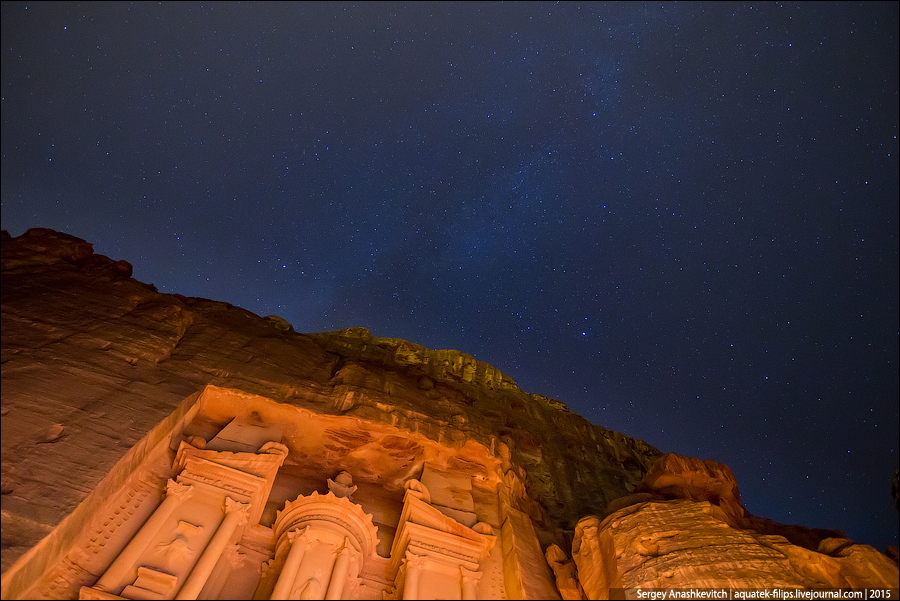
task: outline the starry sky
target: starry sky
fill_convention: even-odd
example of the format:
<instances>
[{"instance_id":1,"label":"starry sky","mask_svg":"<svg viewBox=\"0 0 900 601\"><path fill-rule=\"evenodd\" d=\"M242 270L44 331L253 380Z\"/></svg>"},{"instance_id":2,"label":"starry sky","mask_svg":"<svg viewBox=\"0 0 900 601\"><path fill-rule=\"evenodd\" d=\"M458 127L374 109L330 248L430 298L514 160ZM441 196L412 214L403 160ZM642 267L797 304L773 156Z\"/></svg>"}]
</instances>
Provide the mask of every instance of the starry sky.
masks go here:
<instances>
[{"instance_id":1,"label":"starry sky","mask_svg":"<svg viewBox=\"0 0 900 601\"><path fill-rule=\"evenodd\" d=\"M366 326L377 336L402 338L433 348L456 348L500 368L525 390L557 398L592 422L645 440L662 450L724 462L734 470L748 511L782 522L837 529L878 548L897 543L898 516L889 493L898 447L898 4L574 3L2 3L2 225L15 237L31 227L51 227L89 240L96 252L134 264L134 277L165 291L226 301L262 315L278 314L303 333Z\"/></svg>"}]
</instances>

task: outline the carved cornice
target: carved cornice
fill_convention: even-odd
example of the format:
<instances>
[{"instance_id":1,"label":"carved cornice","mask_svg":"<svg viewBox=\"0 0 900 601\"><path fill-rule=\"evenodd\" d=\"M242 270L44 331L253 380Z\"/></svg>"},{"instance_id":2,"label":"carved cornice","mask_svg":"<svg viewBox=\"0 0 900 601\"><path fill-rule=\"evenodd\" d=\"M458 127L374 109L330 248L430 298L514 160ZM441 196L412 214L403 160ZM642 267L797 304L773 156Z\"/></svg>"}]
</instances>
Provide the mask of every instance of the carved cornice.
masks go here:
<instances>
[{"instance_id":1,"label":"carved cornice","mask_svg":"<svg viewBox=\"0 0 900 601\"><path fill-rule=\"evenodd\" d=\"M266 478L274 474L283 463L288 454L288 449L284 444L270 441L261 446L258 453L223 451L218 451L210 449L200 449L182 441L178 449L174 466L176 470L184 468L189 458L199 459L241 471L262 478Z\"/></svg>"},{"instance_id":2,"label":"carved cornice","mask_svg":"<svg viewBox=\"0 0 900 601\"><path fill-rule=\"evenodd\" d=\"M437 558L441 558L441 563L446 563L454 565L471 565L473 570L479 567L481 558L475 553L471 552L461 551L451 548L452 542L446 540L443 544L416 540L412 540L406 550L414 549L425 556L433 559Z\"/></svg>"},{"instance_id":3,"label":"carved cornice","mask_svg":"<svg viewBox=\"0 0 900 601\"><path fill-rule=\"evenodd\" d=\"M263 490L265 480L256 476L222 465L196 458L188 458L184 469L178 476L179 483L204 484L218 490L227 491L248 499L257 492Z\"/></svg>"}]
</instances>

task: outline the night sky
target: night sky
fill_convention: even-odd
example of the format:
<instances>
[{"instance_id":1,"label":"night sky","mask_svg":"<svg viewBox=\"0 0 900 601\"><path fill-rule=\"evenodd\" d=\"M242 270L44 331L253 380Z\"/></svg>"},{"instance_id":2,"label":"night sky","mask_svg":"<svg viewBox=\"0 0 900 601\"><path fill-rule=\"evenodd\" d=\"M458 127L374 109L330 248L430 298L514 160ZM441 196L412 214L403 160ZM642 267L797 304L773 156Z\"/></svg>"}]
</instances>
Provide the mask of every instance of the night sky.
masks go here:
<instances>
[{"instance_id":1,"label":"night sky","mask_svg":"<svg viewBox=\"0 0 900 601\"><path fill-rule=\"evenodd\" d=\"M721 461L734 469L748 511L782 522L845 530L849 537L880 548L897 543L898 517L889 492L898 446L898 4L657 4L455 3L370 4L2 3L2 226L15 237L31 227L49 227L84 238L100 253L134 264L134 277L168 292L226 301L261 315L278 314L303 333L366 326L377 336L403 338L429 347L458 349L497 367L527 391L558 398L592 422L643 439L662 450Z\"/></svg>"}]
</instances>

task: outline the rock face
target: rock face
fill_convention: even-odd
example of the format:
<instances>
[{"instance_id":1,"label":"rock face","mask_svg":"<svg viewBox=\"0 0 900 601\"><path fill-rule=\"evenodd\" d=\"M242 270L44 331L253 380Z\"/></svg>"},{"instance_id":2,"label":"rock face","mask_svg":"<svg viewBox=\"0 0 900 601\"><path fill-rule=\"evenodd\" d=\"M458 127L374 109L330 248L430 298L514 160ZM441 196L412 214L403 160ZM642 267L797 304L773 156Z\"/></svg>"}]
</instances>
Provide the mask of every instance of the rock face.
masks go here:
<instances>
[{"instance_id":1,"label":"rock face","mask_svg":"<svg viewBox=\"0 0 900 601\"><path fill-rule=\"evenodd\" d=\"M365 328L301 335L278 316L261 317L226 303L166 294L131 278L131 265L94 254L87 241L49 230L37 229L2 241L2 597L59 597L101 594L89 588L108 576L128 537L85 555L99 533L124 520L133 536L165 495L166 479L190 479L182 457L222 464L221 453L245 453L244 471L254 474L264 442L285 446L286 454L276 476L268 476L267 501L253 496L250 527L232 532L245 554L275 568L236 570L228 578L219 563L208 564L212 579L260 599L274 594L287 551L274 541L279 512L296 511L327 498L358 501L374 518L378 542L367 567L348 580L358 598L408 594L415 562L393 556L403 532L416 530L423 519L438 537L484 542L480 564L464 564L460 595L516 598L602 598L612 586L697 586L698 580L744 586L767 582L825 586L897 585L897 565L870 548L844 541L835 533L784 526L747 514L728 466L663 454L646 443L591 424L555 400L524 392L495 368L458 351L428 349L406 341L374 337ZM176 584L179 562L170 562L117 591ZM173 522L173 540L187 540L199 526ZM723 551L711 556L698 540L714 541ZM416 587L423 595L436 581L423 578ZM179 557L201 552L184 542ZM723 577L722 552L730 559Z\"/></svg>"},{"instance_id":2,"label":"rock face","mask_svg":"<svg viewBox=\"0 0 900 601\"><path fill-rule=\"evenodd\" d=\"M871 547L845 539L840 532L784 525L751 515L741 505L737 484L729 467L719 463L668 454L659 459L636 488L637 492L612 503L604 520L590 515L579 521L573 544L573 556L582 586L590 599L608 598L612 588L636 589L701 587L706 588L898 588L897 564Z\"/></svg>"}]
</instances>

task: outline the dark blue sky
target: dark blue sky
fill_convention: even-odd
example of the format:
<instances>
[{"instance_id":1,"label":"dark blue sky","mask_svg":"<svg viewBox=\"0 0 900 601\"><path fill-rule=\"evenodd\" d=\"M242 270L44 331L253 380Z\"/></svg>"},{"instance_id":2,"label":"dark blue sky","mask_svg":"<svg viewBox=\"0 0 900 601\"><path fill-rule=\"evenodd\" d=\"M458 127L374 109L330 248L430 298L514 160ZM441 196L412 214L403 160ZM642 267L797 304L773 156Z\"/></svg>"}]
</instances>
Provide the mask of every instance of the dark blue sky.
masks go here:
<instances>
[{"instance_id":1,"label":"dark blue sky","mask_svg":"<svg viewBox=\"0 0 900 601\"><path fill-rule=\"evenodd\" d=\"M593 422L643 439L663 450L722 461L734 468L747 510L778 521L845 530L850 537L879 547L897 543L898 517L889 494L898 446L898 3L622 4L468 3L368 4L2 3L2 224L13 236L40 225L86 238L101 253L134 264L134 276L165 291L226 301L263 315L278 314L306 333L364 325L378 335L467 352L509 374L525 390L558 398Z\"/></svg>"}]
</instances>

